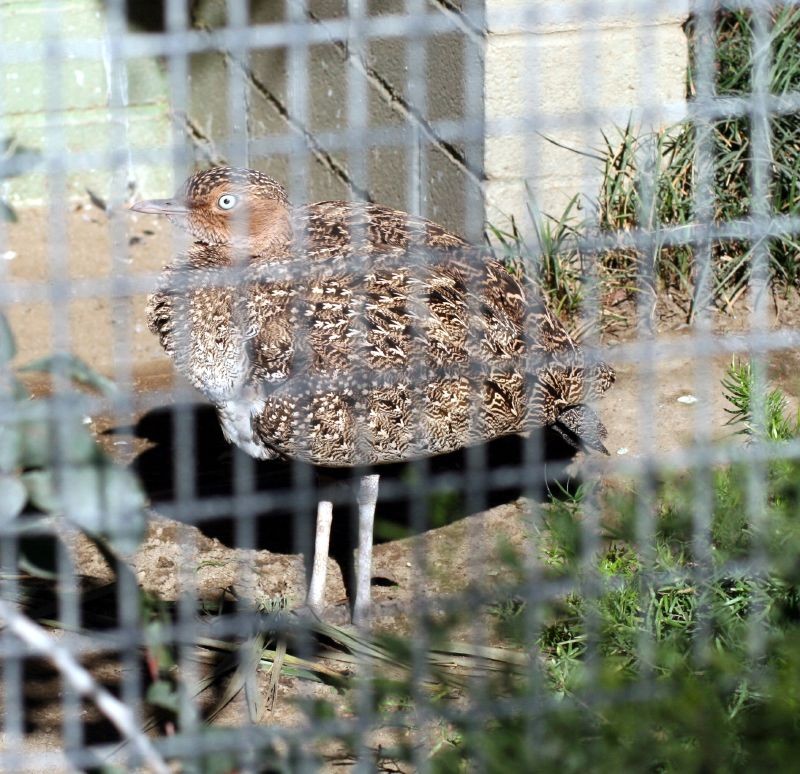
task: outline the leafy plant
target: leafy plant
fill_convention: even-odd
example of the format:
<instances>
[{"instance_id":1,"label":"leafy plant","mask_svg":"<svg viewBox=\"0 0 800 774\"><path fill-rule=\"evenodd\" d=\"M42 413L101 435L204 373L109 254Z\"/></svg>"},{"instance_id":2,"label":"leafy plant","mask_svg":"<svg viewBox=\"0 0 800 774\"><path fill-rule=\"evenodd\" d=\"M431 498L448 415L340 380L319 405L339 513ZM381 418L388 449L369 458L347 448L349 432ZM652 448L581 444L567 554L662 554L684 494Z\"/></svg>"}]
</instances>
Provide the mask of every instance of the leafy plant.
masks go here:
<instances>
[{"instance_id":1,"label":"leafy plant","mask_svg":"<svg viewBox=\"0 0 800 774\"><path fill-rule=\"evenodd\" d=\"M757 257L765 256L772 282L786 287L800 284L800 242L794 233L781 233L765 242L759 237L738 236L711 242L709 262L695 260L696 245L688 240L664 241L661 229L691 225L697 221L697 125L689 120L655 132L640 132L631 122L613 134L604 134L602 147L585 154L602 162L602 179L596 202L589 203L597 215L596 225L575 217L581 203L576 196L559 219L530 217L537 243L527 245L514 221L509 232L490 225L488 234L505 251L507 262L538 278L553 308L566 315L577 312L584 297L583 281L588 270L580 245L595 226L608 233L639 229L649 239L631 247L604 250L595 256L597 279L609 297L632 296L646 283L656 292L659 286L691 299L689 316L712 302L728 309L746 290ZM756 150L750 116L718 119L710 125L710 143L712 220L717 223L746 219L752 214L752 173ZM768 158L759 160L769 171L763 203L771 217L800 215L800 126L796 113L781 113L767 118ZM713 91L720 97L753 97L753 34L750 10L724 10L717 13ZM772 95L786 95L800 85L800 9L792 5L775 9L769 34L771 54L768 88ZM687 75L687 99L694 100L697 90L696 75L699 40L693 20L687 26L691 62Z\"/></svg>"},{"instance_id":2,"label":"leafy plant","mask_svg":"<svg viewBox=\"0 0 800 774\"><path fill-rule=\"evenodd\" d=\"M583 300L583 284L584 262L579 247L579 238L584 225L577 217L580 201L577 194L571 199L558 219L548 216L544 219L536 215L529 205L528 216L532 225L536 244L528 244L518 227L515 218L511 219L510 232L490 224L488 228L488 237L500 247L501 258L513 273L536 277L553 309L559 313L570 315L577 313Z\"/></svg>"},{"instance_id":3,"label":"leafy plant","mask_svg":"<svg viewBox=\"0 0 800 774\"><path fill-rule=\"evenodd\" d=\"M797 437L800 432L800 412L792 422L787 415L788 409L786 397L780 390L774 389L767 392L759 407L763 416L759 419L754 419L755 407L754 395L761 385L757 384L753 367L750 362L741 363L734 358L728 368L722 383L726 399L734 407L725 411L732 415L729 424L740 424L740 433L761 436L774 441L787 441Z\"/></svg>"},{"instance_id":4,"label":"leafy plant","mask_svg":"<svg viewBox=\"0 0 800 774\"><path fill-rule=\"evenodd\" d=\"M779 460L763 469L763 501L754 500L749 467L694 468L691 472L650 482L651 495L644 501L630 485L595 490L590 499L605 534L596 555L588 559L582 544L591 526L582 513L590 491L584 489L569 502L552 501L542 513L537 541L544 576L536 580L536 612L527 614L525 562L516 558L520 587L512 597L491 607L500 635L519 649L541 654L540 669L487 686L463 714L449 708L450 740L432 758L434 771L453 772L470 769L478 760L487 771L628 771L741 770L790 760L800 746L795 720L798 704L797 677L800 673L800 566L800 532L796 517L799 496L800 461ZM798 437L798 424L787 419L785 395L755 382L752 366L733 362L723 383L734 421L768 444ZM649 509L654 532L646 544L639 543L644 508ZM698 498L708 486L712 494L708 522L698 512ZM546 582L559 589L559 580L571 590L542 599ZM766 401L755 401L756 388L768 393ZM765 422L752 421L763 408Z\"/></svg>"},{"instance_id":5,"label":"leafy plant","mask_svg":"<svg viewBox=\"0 0 800 774\"><path fill-rule=\"evenodd\" d=\"M10 138L0 139L0 181L25 174L40 162L40 155L38 151L19 145L14 139ZM0 199L0 218L13 222L17 220L16 213L7 202Z\"/></svg>"},{"instance_id":6,"label":"leafy plant","mask_svg":"<svg viewBox=\"0 0 800 774\"><path fill-rule=\"evenodd\" d=\"M131 471L115 465L99 447L83 422L85 403L78 394L58 394L46 399L33 399L17 375L19 371L39 370L53 374L55 378L70 379L114 394L114 385L77 358L65 355L41 360L15 372L10 363L17 353L14 337L5 317L0 314L0 474L0 515L2 528L21 536L22 562L29 571L47 574L51 551L38 539L24 537L46 533L54 518L65 518L86 534L120 552L132 551L138 544L145 528L145 497L137 479Z\"/></svg>"}]
</instances>

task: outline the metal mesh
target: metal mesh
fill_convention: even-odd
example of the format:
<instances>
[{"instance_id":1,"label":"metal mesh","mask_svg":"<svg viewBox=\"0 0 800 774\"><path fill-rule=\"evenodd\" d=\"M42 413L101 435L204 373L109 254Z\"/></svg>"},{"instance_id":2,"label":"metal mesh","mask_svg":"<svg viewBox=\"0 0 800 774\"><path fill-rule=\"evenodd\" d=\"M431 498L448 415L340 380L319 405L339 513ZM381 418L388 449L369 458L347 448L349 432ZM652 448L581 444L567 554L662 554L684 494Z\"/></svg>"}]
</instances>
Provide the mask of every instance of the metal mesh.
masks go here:
<instances>
[{"instance_id":1,"label":"metal mesh","mask_svg":"<svg viewBox=\"0 0 800 774\"><path fill-rule=\"evenodd\" d=\"M0 222L3 381L0 426L2 725L0 764L5 771L96 769L209 771L316 770L323 764L398 770L545 770L550 750L577 751L563 766L581 769L581 750L636 750L618 765L664 764L666 752L634 722L637 708L669 730L669 701L682 692L662 654L674 644L663 627L682 625L680 653L699 687L717 652L746 654L747 672L718 676L728 720L770 690L775 612L793 605L793 560L778 561L773 545L776 509L784 508L787 554L794 552L791 465L800 455L789 407L770 392L776 372L791 396L792 352L800 343L792 321L793 268L776 257L776 244L791 254L800 226L793 191L779 196L776 179L794 170L779 141L800 105L795 81L774 74L798 32L792 4L612 2L461 0L134 3L0 1L0 136L9 140L1 167L4 206L19 219ZM224 442L213 409L175 370L145 326L145 301L164 265L189 246L187 235L126 208L137 199L168 195L195 170L218 164L258 168L280 180L294 203L333 199L380 203L442 224L500 261L539 280L548 302L580 337L589 365L605 360L618 370L617 383L592 405L608 426L610 458L581 453L566 472L547 432L513 436L451 454L380 468L371 630L349 629L357 470L327 469L291 461L259 462ZM334 535L323 621L294 613L302 606L320 500L334 502ZM722 379L731 356L750 364L746 441L725 428ZM737 13L746 19L744 88L720 89L722 22ZM685 765L700 768L710 743L701 728L684 734ZM725 166L725 126L748 137L732 173ZM720 507L738 486L736 536L721 535ZM692 143L679 185L665 182L682 143ZM567 148L578 160L555 172L547 157ZM735 617L736 643L719 618L720 604ZM722 201L733 177L742 180L740 200ZM777 401L787 426L769 424ZM603 727L620 736L599 748Z\"/></svg>"}]
</instances>

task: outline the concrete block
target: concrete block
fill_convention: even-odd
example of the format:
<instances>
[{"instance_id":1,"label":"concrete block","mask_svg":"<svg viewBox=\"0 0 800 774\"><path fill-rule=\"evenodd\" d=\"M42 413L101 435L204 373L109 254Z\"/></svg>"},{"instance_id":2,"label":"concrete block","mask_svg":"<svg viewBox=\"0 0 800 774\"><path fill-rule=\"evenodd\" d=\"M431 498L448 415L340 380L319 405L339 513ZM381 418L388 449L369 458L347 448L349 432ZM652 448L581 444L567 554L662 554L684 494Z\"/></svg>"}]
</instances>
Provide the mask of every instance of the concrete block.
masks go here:
<instances>
[{"instance_id":1,"label":"concrete block","mask_svg":"<svg viewBox=\"0 0 800 774\"><path fill-rule=\"evenodd\" d=\"M522 117L577 115L590 108L639 110L649 104L654 108L666 103L685 99L685 77L687 61L686 39L680 28L664 27L645 33L641 30L616 28L590 38L585 31L537 37L522 35L506 36L490 40L486 55L485 79L487 116Z\"/></svg>"},{"instance_id":2,"label":"concrete block","mask_svg":"<svg viewBox=\"0 0 800 774\"><path fill-rule=\"evenodd\" d=\"M102 153L120 150L119 143L131 148L163 148L171 139L166 84L157 62L151 59L131 60L112 71L108 62L101 59L64 58L50 64L44 60L44 45L50 35L56 42L74 39L102 39L108 35L104 4L99 0L69 0L59 3L57 16L52 15L52 4L41 0L0 3L0 40L9 61L0 66L0 136L13 136L24 145L42 150L51 156L65 158L68 166L68 192L76 197L85 197L85 188L90 187L102 196L109 197L113 171L102 165L95 168L70 168L71 156L88 151ZM3 182L5 195L15 206L43 202L47 195L44 170L33 174ZM147 195L165 195L171 183L168 169L144 165L130 167L129 175ZM14 45L40 43L43 51L42 61L18 64L13 63ZM126 110L113 109L109 81L122 69L125 76L121 88L127 95Z\"/></svg>"},{"instance_id":3,"label":"concrete block","mask_svg":"<svg viewBox=\"0 0 800 774\"><path fill-rule=\"evenodd\" d=\"M660 0L609 0L602 2L595 0L488 0L486 4L486 23L488 31L494 35L513 34L550 34L572 30L601 29L616 27L628 28L667 24L681 24L688 18L690 11L689 0L671 0L665 3Z\"/></svg>"},{"instance_id":4,"label":"concrete block","mask_svg":"<svg viewBox=\"0 0 800 774\"><path fill-rule=\"evenodd\" d=\"M393 38L369 40L364 53L368 72L357 76L365 79L367 128L402 127L406 130L394 147L365 144L366 176L359 176L352 153L332 147L323 149L329 160L309 162L308 169L321 180L309 180L309 191L331 192L348 199L350 195L342 179L334 186L335 168L343 169L360 188L368 189L375 200L401 209L410 205L408 190L409 144L413 137L413 125L403 104L410 101L408 82L408 42ZM314 137L330 132L345 131L349 126L348 97L352 68L341 45L332 43L309 46L306 73L309 93L298 98L305 101L304 129ZM276 134L298 136L286 118L298 96L290 94L287 73L289 58L287 48L251 52L248 65L254 83L248 94L250 136L257 139ZM460 120L464 114L464 62L468 46L459 32L430 38L426 43L427 62L423 85L426 91L424 104L413 106L429 120ZM212 141L224 147L228 132L229 85L219 76L220 61L209 55L193 60L191 117L197 125L208 128ZM423 181L421 196L451 226L463 230L462 194L454 195L455 180L460 176L462 189L466 184L464 170L439 148L432 166L434 176ZM308 9L320 23L347 15L345 0L312 0ZM283 20L282 4L258 3L252 7L251 20L262 24ZM404 12L404 0L370 0L366 12L375 15ZM220 9L214 0L202 5L204 21L220 18ZM262 157L261 161L272 169L288 169L286 162ZM428 13L439 14L435 0L430 0ZM472 85L481 93L483 82ZM291 116L296 124L301 116Z\"/></svg>"},{"instance_id":5,"label":"concrete block","mask_svg":"<svg viewBox=\"0 0 800 774\"><path fill-rule=\"evenodd\" d=\"M538 14L550 21L532 31L521 22L518 29L505 28L502 34L490 34L487 43L485 74L485 97L487 128L485 151L486 196L490 216L507 225L510 213L524 213L526 202L557 218L574 194L585 194L588 204L599 192L601 164L586 157L603 146L603 133L614 138L618 128L630 122L644 131L674 122L685 111L685 76L687 64L687 41L673 7L656 16L643 13L654 5L640 2L638 14L631 9L627 19L622 14L624 4L609 4L609 17L585 18L586 3L538 0L523 7L531 24ZM500 18L502 11L523 9L515 0L492 0L487 9L488 17ZM523 126L501 126L516 118ZM563 18L557 26L553 21L560 14Z\"/></svg>"}]
</instances>

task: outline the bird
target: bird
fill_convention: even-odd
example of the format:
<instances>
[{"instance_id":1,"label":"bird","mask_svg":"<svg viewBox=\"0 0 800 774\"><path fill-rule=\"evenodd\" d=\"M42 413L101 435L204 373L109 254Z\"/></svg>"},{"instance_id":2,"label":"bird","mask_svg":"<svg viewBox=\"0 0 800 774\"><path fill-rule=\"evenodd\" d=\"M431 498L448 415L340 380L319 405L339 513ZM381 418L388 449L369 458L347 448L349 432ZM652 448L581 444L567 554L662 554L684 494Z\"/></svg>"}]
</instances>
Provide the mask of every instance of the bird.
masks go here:
<instances>
[{"instance_id":1,"label":"bird","mask_svg":"<svg viewBox=\"0 0 800 774\"><path fill-rule=\"evenodd\" d=\"M437 455L504 436L550 426L575 448L605 453L606 429L591 404L615 382L613 366L590 359L547 304L535 280L514 275L484 247L472 245L431 220L368 202L328 201L292 206L283 185L259 170L223 166L194 173L171 199L142 200L130 206L135 212L165 216L188 234L186 248L163 270L147 303L148 326L178 370L215 406L224 437L257 460L287 458L327 467L364 468ZM369 626L372 536L380 473L362 475L357 496L359 529L352 622L360 627ZM317 544L306 606L319 614L325 587L316 570L326 561L330 506L320 502Z\"/></svg>"}]
</instances>

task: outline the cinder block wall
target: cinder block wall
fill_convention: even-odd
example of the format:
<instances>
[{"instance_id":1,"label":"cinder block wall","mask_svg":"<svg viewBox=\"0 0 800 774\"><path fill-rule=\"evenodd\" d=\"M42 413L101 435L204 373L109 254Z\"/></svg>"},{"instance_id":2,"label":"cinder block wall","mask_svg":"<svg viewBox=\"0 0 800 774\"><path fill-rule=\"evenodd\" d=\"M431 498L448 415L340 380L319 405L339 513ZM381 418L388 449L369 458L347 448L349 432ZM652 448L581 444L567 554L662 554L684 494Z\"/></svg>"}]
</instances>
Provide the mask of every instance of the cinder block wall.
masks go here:
<instances>
[{"instance_id":1,"label":"cinder block wall","mask_svg":"<svg viewBox=\"0 0 800 774\"><path fill-rule=\"evenodd\" d=\"M420 209L422 213L474 238L483 226L467 220L469 196L478 197L488 221L504 227L513 214L522 230L530 228L529 208L558 217L575 194L582 194L586 206L597 196L600 182L600 162L587 156L602 146L604 133L611 138L629 121L643 128L665 126L684 115L687 42L682 26L688 16L688 0L590 4L582 0L486 0L483 19L465 18L461 29L485 28L485 34L456 33L427 39L427 106L414 105L407 88L407 44L398 40L373 40L359 63L368 78L369 127L402 126L409 133L420 125L413 114L424 114L428 120L464 120L467 84L464 76L471 63L483 74L481 83L472 84L472 94L480 90L487 130L474 170L465 163L464 143L449 143L423 127L429 163L423 174ZM249 135L256 139L287 132L287 126L314 142L326 132L347 127L348 56L343 45L329 44L310 48L306 116L294 112L288 91L286 51L276 50L252 53L248 74ZM346 152L331 150L318 141L311 164L309 199L349 197L353 186L380 202L408 210L414 200L407 188L409 157L408 148L369 148L366 176L358 176ZM221 144L230 128L226 73L231 61L220 55L203 55L193 62L193 99L190 111L194 137L216 161L227 156ZM318 25L346 15L346 0L311 0L309 19ZM225 0L202 0L195 8L195 24L212 27L225 23ZM287 180L287 159L277 154L254 155L251 162ZM254 3L255 21L268 22L282 19L283 2ZM403 12L405 0L373 0L367 4L370 16ZM461 14L464 3L451 0L427 0L428 14ZM527 121L525 126L512 126L515 119Z\"/></svg>"},{"instance_id":2,"label":"cinder block wall","mask_svg":"<svg viewBox=\"0 0 800 774\"><path fill-rule=\"evenodd\" d=\"M524 231L531 226L527 207L559 218L572 197L582 193L585 206L598 196L601 162L586 155L603 146L603 134L615 141L628 121L644 130L666 126L681 119L685 113L687 42L682 26L689 16L687 0L656 2L649 0L627 3L587 3L582 0L487 0L487 44L485 74L487 131L485 160L487 219L503 226L513 214ZM528 119L527 126L497 126L515 119Z\"/></svg>"},{"instance_id":3,"label":"cinder block wall","mask_svg":"<svg viewBox=\"0 0 800 774\"><path fill-rule=\"evenodd\" d=\"M403 209L414 209L474 239L481 234L484 217L502 227L513 214L525 230L528 206L558 217L571 197L581 192L589 202L598 193L599 163L583 154L601 146L603 132L610 136L629 120L658 127L677 120L684 110L687 43L681 26L688 15L688 0L588 3L581 0L486 0L481 18L463 16L464 0L426 0L426 10L432 19L447 13L463 30L426 39L426 105L415 104L408 87L408 42L397 39L372 40L360 55L333 41L309 47L306 95L290 94L287 48L252 51L242 71L230 54L214 53L192 55L187 141L194 148L198 165L239 159L227 140L238 132L257 142L247 161L287 182L291 176L288 156L268 138L294 136L302 148L310 148L307 199L350 198L354 189L380 202ZM57 139L65 153L112 150L121 133L110 106L109 73L102 59L62 61L56 113L47 121L48 89L57 73L48 72L42 58L39 62L0 64L0 136L13 135L26 145L41 147ZM170 100L162 62L147 60L128 63L129 107L121 118L130 147L165 149L170 141ZM327 144L324 133L347 128L348 56L366 77L368 127L402 129L401 147L366 147L362 174L347 151ZM43 44L48 32L45 0L0 0L0 43L11 56L16 42ZM108 30L102 0L61 0L57 35L64 39L102 39ZM438 136L432 121L464 121L470 98L487 131L470 146ZM193 0L191 20L197 29L212 29L226 24L226 0ZM169 194L174 184L169 170L142 165L131 171L142 193ZM13 204L42 202L45 193L43 173L6 183ZM347 15L347 0L309 0L309 21L322 27ZM103 166L70 176L70 189L78 196L87 186L107 196L110 176ZM254 0L249 8L253 23L268 23L283 20L283 0ZM418 161L411 149L416 132L424 147L419 200L409 190L409 167ZM368 0L367 13L372 17L403 12L406 0ZM244 109L234 113L230 84L244 83ZM478 75L470 85L465 80L469 70Z\"/></svg>"},{"instance_id":4,"label":"cinder block wall","mask_svg":"<svg viewBox=\"0 0 800 774\"><path fill-rule=\"evenodd\" d=\"M254 140L292 133L310 147L308 199L351 198L354 190L384 204L407 210L414 209L415 198L409 188L410 146L417 131L425 148L418 211L457 230L480 234L481 222L465 223L466 212L482 209L481 151L483 140L479 138L476 169L468 169L464 143L445 141L431 127L431 121L463 121L466 108L465 70L468 58L477 76L472 86L475 103L482 106L482 40L479 35L471 39L458 32L427 37L425 79L427 105L418 105L409 93L408 74L409 43L398 38L372 39L362 52L353 52L338 41L315 45L308 48L307 95L290 95L287 49L273 49L251 52L245 77L247 82L248 134ZM205 53L192 61L192 100L190 111L193 138L210 160L230 158L223 144L231 128L228 76L233 63L230 56ZM366 147L363 174L351 154L325 143L324 134L348 128L348 78L353 64L366 81L367 117L369 129L401 128L400 147ZM347 18L347 0L310 0L308 20L324 30L332 20ZM200 0L192 17L196 26L213 28L225 24L225 0ZM252 153L250 163L285 181L291 177L287 155L268 151ZM258 24L284 20L284 2L253 2L250 18ZM403 13L406 0L370 0L366 13L372 17ZM428 0L425 11L433 17L459 13L460 0Z\"/></svg>"},{"instance_id":5,"label":"cinder block wall","mask_svg":"<svg viewBox=\"0 0 800 774\"><path fill-rule=\"evenodd\" d=\"M57 5L45 0L0 0L0 45L4 52L0 65L0 138L12 137L19 143L35 149L47 148L54 157L88 153L99 154L98 163L69 174L67 182L70 194L84 197L87 186L102 196L108 196L110 187L109 162L112 152L118 152L126 149L164 147L170 140L170 116L164 77L156 61L147 59L129 61L126 74L129 108L116 114L112 113L111 65L103 56L59 57L55 63L46 61L46 45L53 42L56 48L71 41L103 41L108 32L105 4L100 0L59 0ZM44 203L47 192L46 175L42 166L37 172L4 183L6 197L14 205ZM167 168L141 164L125 171L144 193L158 193L168 184L171 177ZM32 46L36 54L22 62L16 60L23 46Z\"/></svg>"}]
</instances>

